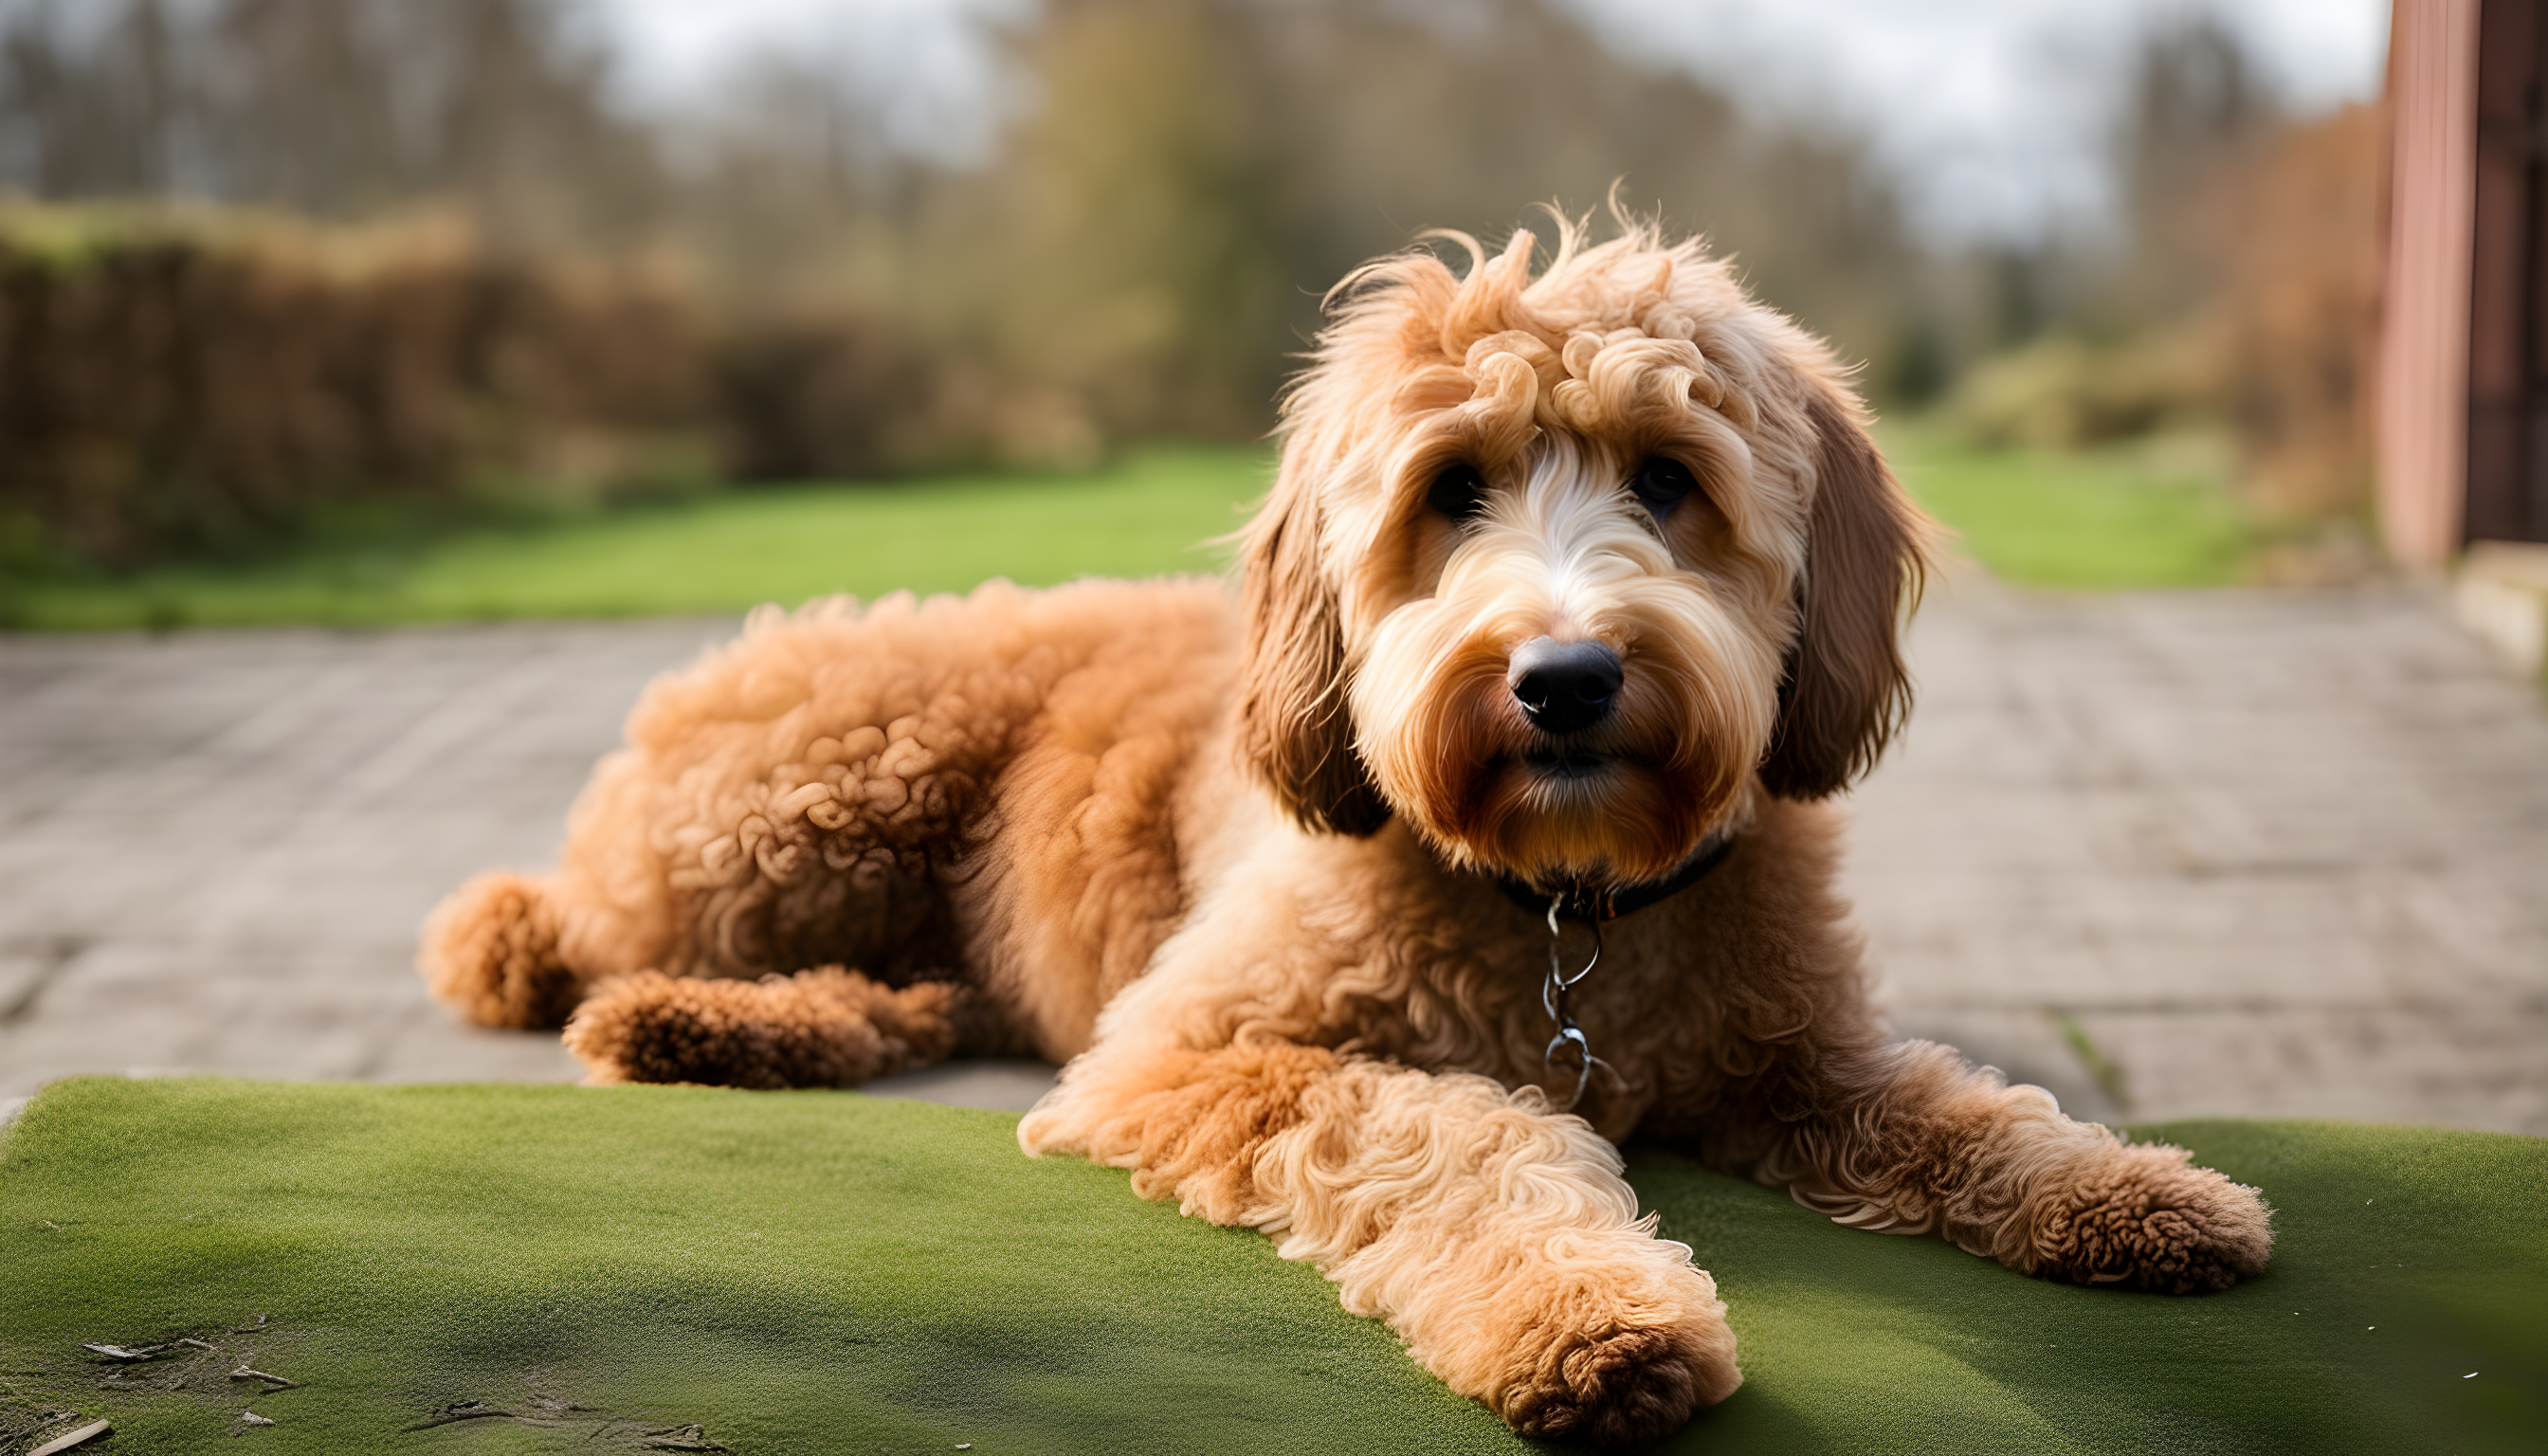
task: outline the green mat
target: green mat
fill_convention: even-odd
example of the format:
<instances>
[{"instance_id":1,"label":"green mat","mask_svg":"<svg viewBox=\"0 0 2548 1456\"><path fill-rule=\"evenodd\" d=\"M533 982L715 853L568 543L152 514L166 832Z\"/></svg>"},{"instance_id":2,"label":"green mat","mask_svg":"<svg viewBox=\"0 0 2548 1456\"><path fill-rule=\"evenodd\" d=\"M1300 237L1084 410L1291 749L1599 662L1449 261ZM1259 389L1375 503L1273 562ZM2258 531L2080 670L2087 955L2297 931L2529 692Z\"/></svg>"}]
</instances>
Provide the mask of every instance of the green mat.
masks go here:
<instances>
[{"instance_id":1,"label":"green mat","mask_svg":"<svg viewBox=\"0 0 2548 1456\"><path fill-rule=\"evenodd\" d=\"M542 1451L1308 1453L1520 1451L1532 1448L1404 1359L1385 1327L1343 1314L1316 1271L1279 1260L1261 1236L1205 1226L1131 1197L1122 1171L1019 1155L1010 1117L835 1093L755 1094L668 1088L384 1087L80 1079L48 1088L0 1143L0 1454L30 1450L44 1410L111 1417L114 1435L85 1451ZM2146 1130L2266 1190L2278 1210L2279 1253L2266 1277L2225 1294L2183 1300L2032 1281L1929 1240L1841 1229L1769 1192L1652 1153L1632 1164L1642 1197L1719 1277L1741 1338L1747 1386L1678 1436L1673 1451L2472 1452L2537 1450L2548 1427L2548 1139L2333 1125L2205 1123ZM201 1339L130 1366L82 1350L84 1342L136 1346ZM228 1378L242 1359L297 1386Z\"/></svg>"}]
</instances>

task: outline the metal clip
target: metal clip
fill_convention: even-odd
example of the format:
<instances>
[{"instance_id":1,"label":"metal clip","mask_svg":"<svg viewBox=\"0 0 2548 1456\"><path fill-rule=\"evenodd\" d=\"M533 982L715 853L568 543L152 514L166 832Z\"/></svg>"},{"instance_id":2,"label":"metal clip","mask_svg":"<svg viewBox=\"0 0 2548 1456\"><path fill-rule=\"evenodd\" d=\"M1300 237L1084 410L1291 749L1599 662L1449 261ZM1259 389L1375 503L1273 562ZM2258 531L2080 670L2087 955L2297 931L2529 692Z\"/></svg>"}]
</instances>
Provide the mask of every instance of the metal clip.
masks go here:
<instances>
[{"instance_id":1,"label":"metal clip","mask_svg":"<svg viewBox=\"0 0 2548 1456\"><path fill-rule=\"evenodd\" d=\"M1591 1052L1588 1038L1574 1019L1570 1005L1571 993L1592 971L1601 959L1602 940L1598 920L1588 921L1593 940L1591 956L1570 975L1564 967L1562 927L1558 918L1567 898L1562 894L1553 896L1546 916L1551 938L1549 968L1543 987L1543 1007L1558 1027L1543 1053L1544 1071L1555 1072L1560 1049L1572 1047L1577 1073L1576 1085L1563 1110L1572 1111L1580 1104L1590 1085L1594 1066L1608 1066Z\"/></svg>"}]
</instances>

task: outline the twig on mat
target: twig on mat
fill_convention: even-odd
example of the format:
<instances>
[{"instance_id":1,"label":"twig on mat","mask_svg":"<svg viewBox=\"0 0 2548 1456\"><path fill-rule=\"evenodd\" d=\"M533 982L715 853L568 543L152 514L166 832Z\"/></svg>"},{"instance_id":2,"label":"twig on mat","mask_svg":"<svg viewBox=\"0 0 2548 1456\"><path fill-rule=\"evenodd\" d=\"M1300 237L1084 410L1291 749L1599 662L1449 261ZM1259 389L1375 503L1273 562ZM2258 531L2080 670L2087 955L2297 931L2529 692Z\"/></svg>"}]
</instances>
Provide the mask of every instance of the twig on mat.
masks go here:
<instances>
[{"instance_id":1,"label":"twig on mat","mask_svg":"<svg viewBox=\"0 0 2548 1456\"><path fill-rule=\"evenodd\" d=\"M725 1452L727 1448L708 1440L701 1424L692 1423L686 1425L646 1432L654 1438L639 1443L648 1449L688 1452Z\"/></svg>"},{"instance_id":2,"label":"twig on mat","mask_svg":"<svg viewBox=\"0 0 2548 1456\"><path fill-rule=\"evenodd\" d=\"M102 1418L64 1433L31 1451L28 1456L56 1456L111 1430L111 1421Z\"/></svg>"},{"instance_id":3,"label":"twig on mat","mask_svg":"<svg viewBox=\"0 0 2548 1456\"><path fill-rule=\"evenodd\" d=\"M488 1417L518 1418L515 1412L492 1407L481 1401L449 1403L422 1422L404 1428L410 1431L425 1429L452 1422Z\"/></svg>"}]
</instances>

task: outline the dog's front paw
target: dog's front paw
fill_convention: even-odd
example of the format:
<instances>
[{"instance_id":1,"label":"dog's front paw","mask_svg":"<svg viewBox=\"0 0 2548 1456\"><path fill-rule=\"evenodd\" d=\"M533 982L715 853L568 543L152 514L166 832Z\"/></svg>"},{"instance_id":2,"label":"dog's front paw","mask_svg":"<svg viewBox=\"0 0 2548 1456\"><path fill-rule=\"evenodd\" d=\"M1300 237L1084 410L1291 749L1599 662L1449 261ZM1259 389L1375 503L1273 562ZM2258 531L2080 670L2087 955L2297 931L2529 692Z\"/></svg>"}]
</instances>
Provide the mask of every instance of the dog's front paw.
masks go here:
<instances>
[{"instance_id":1,"label":"dog's front paw","mask_svg":"<svg viewBox=\"0 0 2548 1456\"><path fill-rule=\"evenodd\" d=\"M2143 1289L2178 1294L2220 1289L2261 1272L2272 1252L2271 1214L2258 1192L2210 1169L2190 1166L2186 1150L2164 1145L2132 1145L2051 1201L2039 1217L2035 1243L2045 1271L2080 1282L2132 1281Z\"/></svg>"},{"instance_id":2,"label":"dog's front paw","mask_svg":"<svg viewBox=\"0 0 2548 1456\"><path fill-rule=\"evenodd\" d=\"M1488 1402L1514 1429L1525 1435L1608 1445L1650 1443L1677 1430L1696 1410L1722 1401L1741 1384L1733 1334L1708 1274L1684 1265L1659 1280L1651 1274L1622 1287L1598 1268L1579 1267L1549 1269L1525 1289L1508 1287L1502 1292L1513 1320L1503 1380Z\"/></svg>"}]
</instances>

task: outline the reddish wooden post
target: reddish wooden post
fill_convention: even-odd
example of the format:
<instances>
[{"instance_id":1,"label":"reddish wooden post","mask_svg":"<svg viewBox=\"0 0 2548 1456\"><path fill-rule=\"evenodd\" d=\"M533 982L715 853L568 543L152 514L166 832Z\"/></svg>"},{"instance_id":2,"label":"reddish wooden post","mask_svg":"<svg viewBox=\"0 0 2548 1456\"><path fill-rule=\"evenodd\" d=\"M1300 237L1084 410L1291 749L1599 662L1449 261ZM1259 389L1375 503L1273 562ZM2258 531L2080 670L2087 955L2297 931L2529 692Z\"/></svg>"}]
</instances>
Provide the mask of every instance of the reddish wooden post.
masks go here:
<instances>
[{"instance_id":1,"label":"reddish wooden post","mask_svg":"<svg viewBox=\"0 0 2548 1456\"><path fill-rule=\"evenodd\" d=\"M2393 558L2409 566L2441 567L2463 543L2468 456L2468 382L2475 179L2476 90L2480 0L2394 0L2388 83L2392 129L2391 209L2378 388L2377 454L2383 540Z\"/></svg>"}]
</instances>

